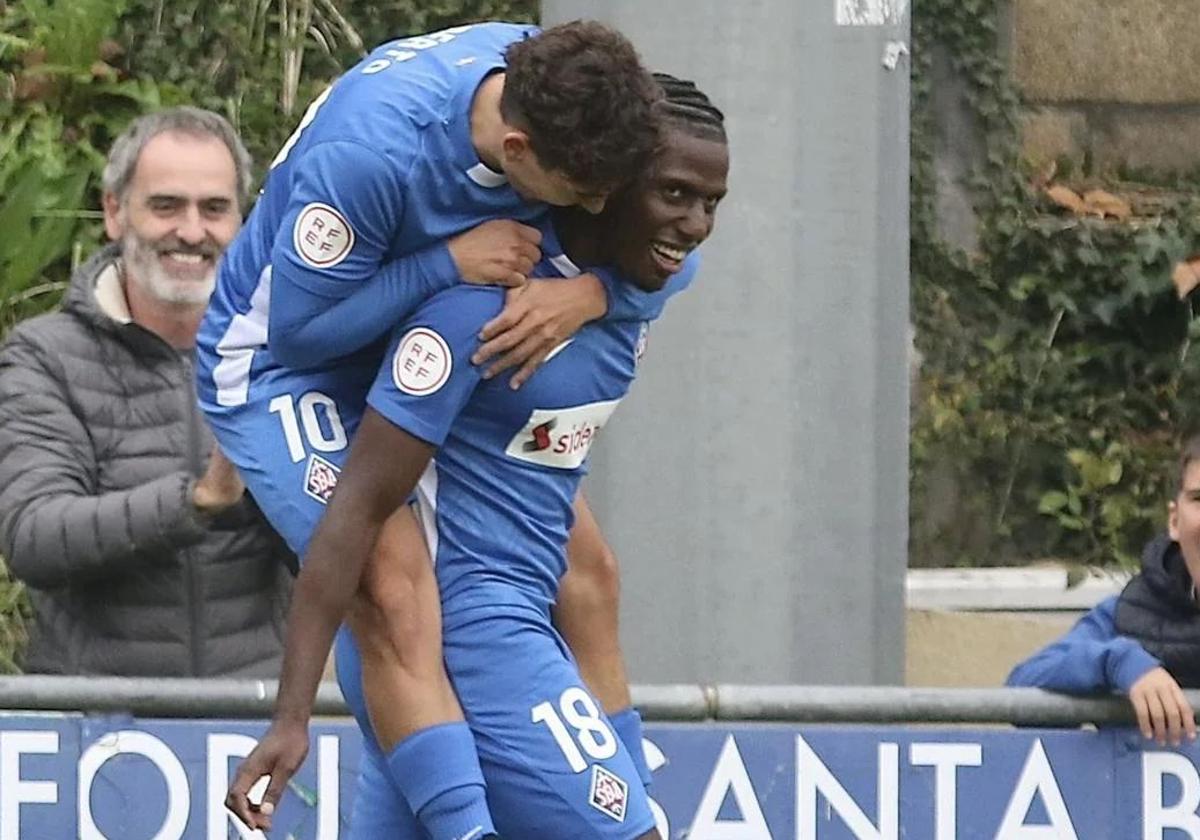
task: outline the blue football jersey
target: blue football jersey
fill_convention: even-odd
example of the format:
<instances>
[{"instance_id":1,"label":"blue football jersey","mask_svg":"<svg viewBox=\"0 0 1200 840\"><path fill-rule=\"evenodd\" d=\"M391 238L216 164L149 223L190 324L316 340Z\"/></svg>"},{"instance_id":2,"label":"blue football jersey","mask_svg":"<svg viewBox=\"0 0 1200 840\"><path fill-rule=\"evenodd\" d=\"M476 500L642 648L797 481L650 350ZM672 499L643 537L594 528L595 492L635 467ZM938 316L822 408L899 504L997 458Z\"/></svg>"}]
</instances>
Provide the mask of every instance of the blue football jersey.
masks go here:
<instances>
[{"instance_id":1,"label":"blue football jersey","mask_svg":"<svg viewBox=\"0 0 1200 840\"><path fill-rule=\"evenodd\" d=\"M504 69L504 52L511 43L536 33L536 27L486 22L393 41L378 48L340 78L311 104L297 129L277 155L253 213L222 259L215 290L197 339L199 397L207 412L253 402L252 386L257 374L276 366L305 369L331 364L376 366L379 341L426 297L461 281L446 240L493 218L512 218L526 223L545 213L545 204L523 200L502 175L481 163L471 140L470 110L476 90L489 74ZM611 319L643 319L657 315L656 302L603 273Z\"/></svg>"},{"instance_id":2,"label":"blue football jersey","mask_svg":"<svg viewBox=\"0 0 1200 840\"><path fill-rule=\"evenodd\" d=\"M271 308L287 308L293 288L329 302L329 308L360 291L358 308L343 307L322 328L320 341L310 342L312 360L325 361L355 351L383 336L424 297L460 281L445 240L493 217L528 220L544 212L544 205L523 200L502 175L481 164L470 137L470 104L481 81L503 67L506 46L537 31L529 26L487 22L384 44L336 81L309 108L295 133L278 153L253 212L222 260L216 287L198 339L202 368L212 375L201 377L201 400L224 406L244 403L251 371L271 364L270 348L288 336L268 335L267 326L280 320Z\"/></svg>"},{"instance_id":3,"label":"blue football jersey","mask_svg":"<svg viewBox=\"0 0 1200 840\"><path fill-rule=\"evenodd\" d=\"M586 471L588 453L630 385L646 344L648 322L614 319L590 323L561 345L521 389L513 391L504 377L485 381L468 359L478 345L478 329L503 307L503 291L488 287L458 286L430 298L395 334L367 401L374 409L401 428L437 447L435 458L418 485L418 508L438 573L446 614L477 605L529 605L544 611L554 601L565 566L565 548L577 486ZM689 284L697 266L694 257L666 289L650 297L657 305ZM565 277L579 272L565 256L546 261Z\"/></svg>"}]
</instances>

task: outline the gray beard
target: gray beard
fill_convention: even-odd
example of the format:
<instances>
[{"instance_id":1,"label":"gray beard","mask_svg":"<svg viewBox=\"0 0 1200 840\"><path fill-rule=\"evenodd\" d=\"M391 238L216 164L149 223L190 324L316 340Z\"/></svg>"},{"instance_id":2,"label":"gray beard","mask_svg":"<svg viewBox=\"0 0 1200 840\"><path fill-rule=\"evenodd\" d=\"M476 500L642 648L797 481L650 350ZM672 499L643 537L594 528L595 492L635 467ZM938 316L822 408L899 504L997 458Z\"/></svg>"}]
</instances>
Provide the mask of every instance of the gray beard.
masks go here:
<instances>
[{"instance_id":1,"label":"gray beard","mask_svg":"<svg viewBox=\"0 0 1200 840\"><path fill-rule=\"evenodd\" d=\"M144 291L155 299L167 305L193 307L206 305L215 286L215 269L210 271L201 281L173 277L162 265L154 246L138 237L131 229L122 238L122 255L128 280L135 283Z\"/></svg>"}]
</instances>

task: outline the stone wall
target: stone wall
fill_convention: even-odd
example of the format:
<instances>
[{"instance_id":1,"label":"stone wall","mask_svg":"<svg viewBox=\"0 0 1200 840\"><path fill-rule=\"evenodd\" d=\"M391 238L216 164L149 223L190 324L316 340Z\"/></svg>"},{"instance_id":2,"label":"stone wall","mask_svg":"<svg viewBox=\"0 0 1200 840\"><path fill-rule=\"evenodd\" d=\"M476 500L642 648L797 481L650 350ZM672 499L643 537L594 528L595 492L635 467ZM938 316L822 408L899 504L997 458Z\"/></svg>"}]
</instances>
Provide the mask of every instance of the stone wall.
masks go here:
<instances>
[{"instance_id":1,"label":"stone wall","mask_svg":"<svg viewBox=\"0 0 1200 840\"><path fill-rule=\"evenodd\" d=\"M1200 0L1011 0L1009 37L1011 74L1029 107L1024 120L1023 142L1027 158L1039 162L1066 156L1081 163L1087 154L1099 173L1127 170L1186 171L1200 169Z\"/></svg>"}]
</instances>

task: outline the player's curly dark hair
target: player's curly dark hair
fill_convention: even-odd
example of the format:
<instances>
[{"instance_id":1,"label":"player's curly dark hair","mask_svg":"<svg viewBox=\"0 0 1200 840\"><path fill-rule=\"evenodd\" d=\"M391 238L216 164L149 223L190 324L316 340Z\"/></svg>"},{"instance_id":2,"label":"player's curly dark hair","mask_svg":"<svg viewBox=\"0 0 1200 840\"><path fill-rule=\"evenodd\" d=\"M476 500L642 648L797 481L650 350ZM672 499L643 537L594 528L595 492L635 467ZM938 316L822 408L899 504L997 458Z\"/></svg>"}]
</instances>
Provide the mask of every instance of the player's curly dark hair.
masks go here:
<instances>
[{"instance_id":1,"label":"player's curly dark hair","mask_svg":"<svg viewBox=\"0 0 1200 840\"><path fill-rule=\"evenodd\" d=\"M546 29L537 35L511 44L505 53L507 68L500 109L506 121L528 132L531 147L542 167L563 173L572 181L584 186L607 189L628 181L647 164L656 144L656 128L651 108L662 92L642 65L632 44L621 33L595 21L575 21Z\"/></svg>"}]
</instances>

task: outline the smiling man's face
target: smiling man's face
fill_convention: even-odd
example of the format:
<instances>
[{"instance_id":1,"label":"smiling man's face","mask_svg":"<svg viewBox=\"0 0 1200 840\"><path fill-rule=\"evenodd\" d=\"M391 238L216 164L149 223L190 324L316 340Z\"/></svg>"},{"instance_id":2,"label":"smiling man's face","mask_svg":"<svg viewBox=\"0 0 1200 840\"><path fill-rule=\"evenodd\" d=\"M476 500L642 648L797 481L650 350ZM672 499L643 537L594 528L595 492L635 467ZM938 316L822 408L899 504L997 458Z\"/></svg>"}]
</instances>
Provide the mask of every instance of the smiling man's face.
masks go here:
<instances>
[{"instance_id":1,"label":"smiling man's face","mask_svg":"<svg viewBox=\"0 0 1200 840\"><path fill-rule=\"evenodd\" d=\"M205 305L214 287L216 263L239 229L241 219L237 196L237 175L234 160L227 146L219 138L167 131L153 137L142 149L123 201L110 194L104 196L105 226L110 238L121 242L127 278L159 301L169 305L196 306Z\"/></svg>"},{"instance_id":2,"label":"smiling man's face","mask_svg":"<svg viewBox=\"0 0 1200 840\"><path fill-rule=\"evenodd\" d=\"M660 289L673 273L679 271L686 255L708 237L714 227L716 208L725 194L729 164L728 146L723 142L694 136L682 130L671 130L667 135L648 171L612 202L605 215L614 220L616 264L643 289Z\"/></svg>"}]
</instances>

